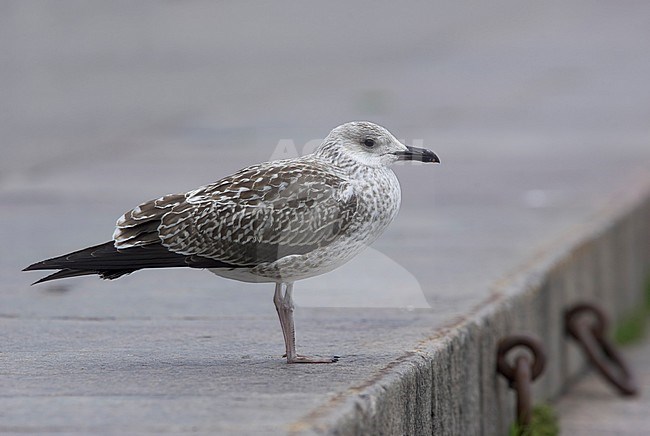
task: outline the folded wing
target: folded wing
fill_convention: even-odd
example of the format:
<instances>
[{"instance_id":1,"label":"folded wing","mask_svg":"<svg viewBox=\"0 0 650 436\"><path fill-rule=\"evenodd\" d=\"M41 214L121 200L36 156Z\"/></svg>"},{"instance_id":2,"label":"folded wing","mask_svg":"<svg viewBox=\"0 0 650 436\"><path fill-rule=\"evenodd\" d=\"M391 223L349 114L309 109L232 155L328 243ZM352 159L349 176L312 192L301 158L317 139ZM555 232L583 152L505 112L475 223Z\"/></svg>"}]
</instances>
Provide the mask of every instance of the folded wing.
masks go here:
<instances>
[{"instance_id":1,"label":"folded wing","mask_svg":"<svg viewBox=\"0 0 650 436\"><path fill-rule=\"evenodd\" d=\"M117 248L130 248L159 243L174 253L199 256L220 261L235 266L254 266L264 262L272 262L287 255L304 254L329 244L345 234L355 218L357 199L347 181L312 163L308 165L296 161L289 163L277 162L253 166L219 181L183 195L170 195L143 204L121 217L114 235Z\"/></svg>"}]
</instances>

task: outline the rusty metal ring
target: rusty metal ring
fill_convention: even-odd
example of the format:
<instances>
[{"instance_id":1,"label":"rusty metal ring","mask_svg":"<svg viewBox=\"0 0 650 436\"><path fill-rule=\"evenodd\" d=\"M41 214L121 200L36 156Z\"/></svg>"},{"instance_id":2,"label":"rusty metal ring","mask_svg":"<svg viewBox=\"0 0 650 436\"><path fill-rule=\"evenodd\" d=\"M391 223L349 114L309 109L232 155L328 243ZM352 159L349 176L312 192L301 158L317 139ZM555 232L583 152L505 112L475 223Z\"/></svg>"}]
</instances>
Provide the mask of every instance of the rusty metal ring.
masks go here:
<instances>
[{"instance_id":1,"label":"rusty metal ring","mask_svg":"<svg viewBox=\"0 0 650 436\"><path fill-rule=\"evenodd\" d=\"M527 348L533 354L533 360L530 371L531 375L531 380L537 379L542 372L545 366L546 358L543 345L540 340L533 336L525 334L519 335L512 335L500 340L498 345L497 364L497 370L509 380L511 384L515 383L516 372L516 368L506 360L506 354L513 348L520 346Z\"/></svg>"},{"instance_id":2,"label":"rusty metal ring","mask_svg":"<svg viewBox=\"0 0 650 436\"><path fill-rule=\"evenodd\" d=\"M590 361L605 379L618 389L621 394L630 396L638 394L639 388L632 371L622 356L607 338L605 333L608 322L604 312L597 306L587 303L580 303L565 312L565 326L567 333L579 343ZM596 317L597 325L588 324L580 314L589 313Z\"/></svg>"},{"instance_id":3,"label":"rusty metal ring","mask_svg":"<svg viewBox=\"0 0 650 436\"><path fill-rule=\"evenodd\" d=\"M591 315L595 320L590 326L595 335L605 336L609 323L609 319L607 315L599 306L590 303L583 302L574 305L565 312L565 325L569 333L573 335L572 329L574 324L573 320L582 315L585 314Z\"/></svg>"},{"instance_id":4,"label":"rusty metal ring","mask_svg":"<svg viewBox=\"0 0 650 436\"><path fill-rule=\"evenodd\" d=\"M540 340L533 336L528 334L522 334L509 336L500 340L498 345L497 354L497 370L509 380L510 387L516 391L517 405L517 420L521 426L529 426L532 418L532 397L531 384L542 372L544 368L546 358L543 346ZM506 356L514 347L524 347L529 349L532 354L532 363L531 358L528 354L518 353L514 360L514 365L512 365L506 360Z\"/></svg>"}]
</instances>

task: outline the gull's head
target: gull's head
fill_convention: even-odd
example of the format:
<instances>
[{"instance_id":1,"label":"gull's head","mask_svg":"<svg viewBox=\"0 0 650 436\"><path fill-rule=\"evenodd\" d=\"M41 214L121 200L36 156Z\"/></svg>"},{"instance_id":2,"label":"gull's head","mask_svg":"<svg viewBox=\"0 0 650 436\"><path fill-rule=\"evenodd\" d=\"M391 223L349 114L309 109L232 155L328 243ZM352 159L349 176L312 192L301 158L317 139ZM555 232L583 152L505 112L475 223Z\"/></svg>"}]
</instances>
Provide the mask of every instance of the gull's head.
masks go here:
<instances>
[{"instance_id":1,"label":"gull's head","mask_svg":"<svg viewBox=\"0 0 650 436\"><path fill-rule=\"evenodd\" d=\"M395 162L405 160L415 160L423 162L440 163L439 159L432 151L413 147L407 147L399 141L385 128L373 123L365 121L356 121L343 124L333 129L316 151L316 155L322 156L339 163L351 160L364 165L376 167L381 166L387 166Z\"/></svg>"}]
</instances>

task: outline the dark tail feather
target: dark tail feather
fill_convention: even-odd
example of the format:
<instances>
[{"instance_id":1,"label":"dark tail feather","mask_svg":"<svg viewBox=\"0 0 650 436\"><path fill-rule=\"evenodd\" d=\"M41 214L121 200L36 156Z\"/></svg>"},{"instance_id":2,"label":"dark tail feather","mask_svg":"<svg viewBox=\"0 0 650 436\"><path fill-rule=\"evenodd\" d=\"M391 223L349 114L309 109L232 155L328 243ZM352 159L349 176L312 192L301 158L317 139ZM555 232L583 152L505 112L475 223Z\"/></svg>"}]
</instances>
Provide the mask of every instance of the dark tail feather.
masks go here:
<instances>
[{"instance_id":1,"label":"dark tail feather","mask_svg":"<svg viewBox=\"0 0 650 436\"><path fill-rule=\"evenodd\" d=\"M105 279L114 279L140 269L147 268L188 267L199 268L232 268L237 267L216 260L198 256L191 256L175 253L170 251L160 243L118 250L112 241L102 244L32 264L22 271L59 269L60 271L38 280L35 284L62 278L96 274Z\"/></svg>"},{"instance_id":2,"label":"dark tail feather","mask_svg":"<svg viewBox=\"0 0 650 436\"><path fill-rule=\"evenodd\" d=\"M90 271L67 269L62 269L52 274L42 278L31 284L34 285L53 280L72 277L97 274L95 271Z\"/></svg>"}]
</instances>

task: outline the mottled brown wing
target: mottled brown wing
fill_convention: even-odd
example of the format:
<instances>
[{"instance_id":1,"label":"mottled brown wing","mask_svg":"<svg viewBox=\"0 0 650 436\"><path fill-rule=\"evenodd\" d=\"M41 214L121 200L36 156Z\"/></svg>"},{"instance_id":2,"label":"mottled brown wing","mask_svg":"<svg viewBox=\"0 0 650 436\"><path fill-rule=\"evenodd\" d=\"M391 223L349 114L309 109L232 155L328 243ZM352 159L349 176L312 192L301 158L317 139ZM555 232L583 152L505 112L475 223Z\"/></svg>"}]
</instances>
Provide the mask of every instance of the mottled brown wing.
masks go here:
<instances>
[{"instance_id":1,"label":"mottled brown wing","mask_svg":"<svg viewBox=\"0 0 650 436\"><path fill-rule=\"evenodd\" d=\"M123 216L118 222L114 238L118 248L144 245L159 242L175 253L201 256L240 266L271 262L288 255L306 253L331 243L344 234L355 218L358 201L347 181L315 163L279 161L250 167L222 180L182 195L171 195L143 204Z\"/></svg>"}]
</instances>

